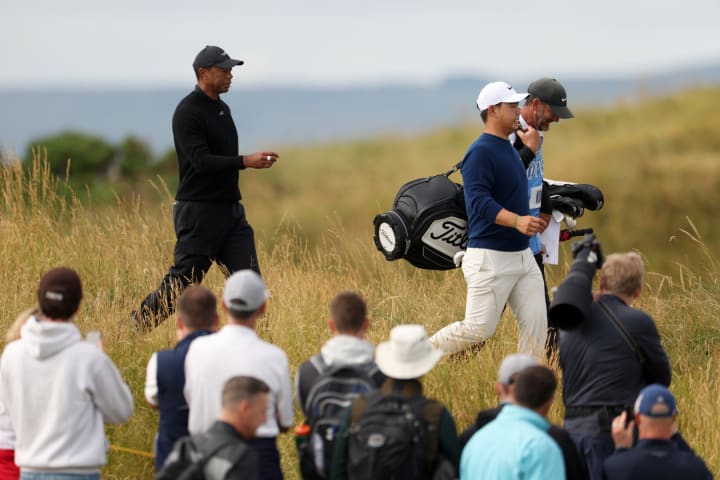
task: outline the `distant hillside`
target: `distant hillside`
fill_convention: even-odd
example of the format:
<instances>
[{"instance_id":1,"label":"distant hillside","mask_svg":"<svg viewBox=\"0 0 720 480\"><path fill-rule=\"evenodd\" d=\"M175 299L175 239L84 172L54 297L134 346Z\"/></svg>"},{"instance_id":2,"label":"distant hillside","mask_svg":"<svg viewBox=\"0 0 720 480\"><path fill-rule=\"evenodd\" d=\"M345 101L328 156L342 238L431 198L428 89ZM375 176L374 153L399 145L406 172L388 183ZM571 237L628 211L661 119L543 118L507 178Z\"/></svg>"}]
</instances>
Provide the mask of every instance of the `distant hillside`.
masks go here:
<instances>
[{"instance_id":1,"label":"distant hillside","mask_svg":"<svg viewBox=\"0 0 720 480\"><path fill-rule=\"evenodd\" d=\"M475 77L451 78L440 84L431 86L394 85L358 88L245 88L239 76L231 91L223 97L233 111L239 131L241 148L246 151L263 147L363 138L384 134L413 134L442 126L460 124L475 116L474 99L482 85L490 79ZM143 138L159 153L172 146L170 123L172 113L179 99L193 88L190 81L187 89L119 91L115 90L0 90L0 144L3 148L23 152L30 139L68 129L74 129L97 134L111 141L117 141L130 134ZM609 78L601 79L561 78L568 91L570 105L575 108L593 105L601 105L684 89L692 86L720 84L720 65L632 78ZM511 79L519 91L527 86L529 79Z\"/></svg>"}]
</instances>

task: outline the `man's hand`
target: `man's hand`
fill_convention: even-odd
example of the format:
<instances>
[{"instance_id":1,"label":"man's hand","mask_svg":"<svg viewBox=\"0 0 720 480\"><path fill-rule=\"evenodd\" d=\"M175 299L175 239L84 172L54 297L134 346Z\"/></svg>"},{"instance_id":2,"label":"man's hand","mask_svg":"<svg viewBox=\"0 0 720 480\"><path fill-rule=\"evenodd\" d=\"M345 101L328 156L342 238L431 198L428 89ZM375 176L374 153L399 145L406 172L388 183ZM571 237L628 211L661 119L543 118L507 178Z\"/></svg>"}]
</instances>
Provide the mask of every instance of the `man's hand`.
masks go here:
<instances>
[{"instance_id":1,"label":"man's hand","mask_svg":"<svg viewBox=\"0 0 720 480\"><path fill-rule=\"evenodd\" d=\"M255 153L244 155L243 158L244 164L246 168L257 168L255 169L269 168L278 160L279 156L276 152L256 152Z\"/></svg>"},{"instance_id":2,"label":"man's hand","mask_svg":"<svg viewBox=\"0 0 720 480\"><path fill-rule=\"evenodd\" d=\"M525 216L517 216L515 228L522 233L529 236L532 236L543 231L547 226L547 222L541 218L536 217L534 216L529 215Z\"/></svg>"},{"instance_id":3,"label":"man's hand","mask_svg":"<svg viewBox=\"0 0 720 480\"><path fill-rule=\"evenodd\" d=\"M625 448L631 448L633 443L633 436L635 421L630 419L626 426L627 412L623 411L620 415L615 418L612 423L611 430L613 440L616 449Z\"/></svg>"},{"instance_id":4,"label":"man's hand","mask_svg":"<svg viewBox=\"0 0 720 480\"><path fill-rule=\"evenodd\" d=\"M527 131L517 130L516 133L526 147L530 148L536 154L541 144L541 137L539 131L533 127L528 125Z\"/></svg>"},{"instance_id":5,"label":"man's hand","mask_svg":"<svg viewBox=\"0 0 720 480\"><path fill-rule=\"evenodd\" d=\"M539 212L539 216L540 218L545 221L545 225L539 233L543 233L548 225L552 217L552 215L548 213Z\"/></svg>"}]
</instances>

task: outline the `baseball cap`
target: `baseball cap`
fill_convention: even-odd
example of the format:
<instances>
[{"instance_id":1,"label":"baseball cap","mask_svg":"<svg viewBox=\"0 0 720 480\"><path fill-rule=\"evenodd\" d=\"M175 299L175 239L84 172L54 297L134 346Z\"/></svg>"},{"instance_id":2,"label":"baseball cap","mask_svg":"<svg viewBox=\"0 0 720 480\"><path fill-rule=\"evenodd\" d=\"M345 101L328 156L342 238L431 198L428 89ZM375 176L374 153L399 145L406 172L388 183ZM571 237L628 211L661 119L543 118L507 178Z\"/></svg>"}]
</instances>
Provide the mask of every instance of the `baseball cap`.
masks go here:
<instances>
[{"instance_id":1,"label":"baseball cap","mask_svg":"<svg viewBox=\"0 0 720 480\"><path fill-rule=\"evenodd\" d=\"M193 63L193 68L196 72L200 68L208 68L215 66L222 68L232 68L232 67L245 64L242 60L232 59L222 48L215 46L205 46L197 55Z\"/></svg>"},{"instance_id":2,"label":"baseball cap","mask_svg":"<svg viewBox=\"0 0 720 480\"><path fill-rule=\"evenodd\" d=\"M498 383L505 385L510 385L512 382L512 376L529 367L538 365L538 361L533 357L529 355L521 353L514 353L505 357L502 362L498 371Z\"/></svg>"},{"instance_id":3,"label":"baseball cap","mask_svg":"<svg viewBox=\"0 0 720 480\"><path fill-rule=\"evenodd\" d=\"M672 417L678 414L678 412L675 398L669 390L663 386L658 384L653 384L644 388L640 393L636 401L634 408L635 413L645 416L657 418L663 418Z\"/></svg>"},{"instance_id":4,"label":"baseball cap","mask_svg":"<svg viewBox=\"0 0 720 480\"><path fill-rule=\"evenodd\" d=\"M490 83L484 86L477 98L477 108L481 111L485 110L490 106L502 103L515 103L519 102L527 97L529 93L518 93L508 84L501 81Z\"/></svg>"},{"instance_id":5,"label":"baseball cap","mask_svg":"<svg viewBox=\"0 0 720 480\"><path fill-rule=\"evenodd\" d=\"M226 281L223 292L223 302L229 311L235 313L242 313L253 312L259 309L269 297L269 293L264 283L259 275L254 270L241 270L231 275Z\"/></svg>"},{"instance_id":6,"label":"baseball cap","mask_svg":"<svg viewBox=\"0 0 720 480\"><path fill-rule=\"evenodd\" d=\"M567 119L575 117L568 108L566 91L560 82L553 78L541 78L531 83L528 88L528 92L534 97L538 98L549 105L553 113L558 117L562 119Z\"/></svg>"},{"instance_id":7,"label":"baseball cap","mask_svg":"<svg viewBox=\"0 0 720 480\"><path fill-rule=\"evenodd\" d=\"M82 286L81 281L78 275L74 270L64 267L61 267L52 269L44 274L40 281L37 293L38 301L38 305L43 315L52 319L69 319L77 312L82 296Z\"/></svg>"}]
</instances>

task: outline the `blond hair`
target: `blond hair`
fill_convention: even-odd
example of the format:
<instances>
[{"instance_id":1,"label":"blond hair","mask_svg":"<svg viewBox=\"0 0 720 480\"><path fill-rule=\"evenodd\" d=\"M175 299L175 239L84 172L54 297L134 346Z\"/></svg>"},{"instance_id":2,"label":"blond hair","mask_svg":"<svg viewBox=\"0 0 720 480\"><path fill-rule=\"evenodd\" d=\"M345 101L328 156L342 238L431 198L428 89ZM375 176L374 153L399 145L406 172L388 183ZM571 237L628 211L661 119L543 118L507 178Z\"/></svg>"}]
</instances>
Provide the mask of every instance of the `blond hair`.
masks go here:
<instances>
[{"instance_id":1,"label":"blond hair","mask_svg":"<svg viewBox=\"0 0 720 480\"><path fill-rule=\"evenodd\" d=\"M20 331L22 327L30 317L38 312L37 308L33 307L24 311L17 316L13 323L6 332L5 339L7 343L20 339Z\"/></svg>"},{"instance_id":2,"label":"blond hair","mask_svg":"<svg viewBox=\"0 0 720 480\"><path fill-rule=\"evenodd\" d=\"M644 265L641 256L635 252L627 252L625 253L615 253L610 255L606 258L601 271L601 277L603 284L603 290L612 293L621 294L627 296L632 296L641 288L644 274Z\"/></svg>"}]
</instances>

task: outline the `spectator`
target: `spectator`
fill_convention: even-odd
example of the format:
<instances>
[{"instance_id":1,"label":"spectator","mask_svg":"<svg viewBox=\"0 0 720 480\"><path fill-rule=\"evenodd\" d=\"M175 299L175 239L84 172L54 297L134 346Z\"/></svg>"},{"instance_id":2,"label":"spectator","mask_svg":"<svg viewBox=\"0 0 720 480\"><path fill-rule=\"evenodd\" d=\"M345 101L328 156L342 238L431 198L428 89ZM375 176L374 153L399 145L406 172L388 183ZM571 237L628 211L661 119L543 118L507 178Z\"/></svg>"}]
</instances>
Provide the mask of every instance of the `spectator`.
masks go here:
<instances>
[{"instance_id":1,"label":"spectator","mask_svg":"<svg viewBox=\"0 0 720 480\"><path fill-rule=\"evenodd\" d=\"M73 322L82 298L82 288L80 279L76 272L67 268L56 268L47 272L41 279L38 290L39 312L31 316L21 329L20 339L7 345L0 361L0 397L8 410L16 435L16 461L24 480L49 479L63 474L69 479L99 479L100 468L105 464L107 443L103 423L119 423L127 421L133 411L133 400L130 390L111 361L98 345L83 342L79 331Z\"/></svg>"},{"instance_id":2,"label":"spectator","mask_svg":"<svg viewBox=\"0 0 720 480\"><path fill-rule=\"evenodd\" d=\"M497 417L500 412L506 405L515 403L514 388L514 379L524 368L539 365L535 358L525 354L516 353L506 356L498 371L498 380L493 387L501 402L497 407L481 411L473 424L468 427L460 436L461 448L464 448L470 439L475 433ZM551 424L547 433L555 440L562 451L567 480L585 480L588 476L583 459L580 457L569 433L563 429Z\"/></svg>"},{"instance_id":3,"label":"spectator","mask_svg":"<svg viewBox=\"0 0 720 480\"><path fill-rule=\"evenodd\" d=\"M530 214L527 195L528 185L526 172L519 155L508 140L508 136L518 129L519 104L528 94L519 94L509 85L503 82L494 82L485 86L478 95L477 104L486 130L470 147L463 160L461 168L468 219L468 247L461 265L467 286L465 320L452 323L435 333L429 340L446 354L458 352L484 341L494 333L505 305L509 304L517 318L519 329L519 351L538 355L544 351L547 334L547 310L545 306L542 276L529 247L529 239L545 228L546 221Z\"/></svg>"},{"instance_id":4,"label":"spectator","mask_svg":"<svg viewBox=\"0 0 720 480\"><path fill-rule=\"evenodd\" d=\"M376 349L376 361L380 370L387 378L378 392L359 396L345 414L336 440L330 479L358 478L453 478L458 470L460 451L455 424L452 416L442 404L424 396L420 379L432 369L443 354L430 346L425 329L419 325L400 325L392 329L389 341L381 343ZM422 442L413 442L413 438L422 438ZM396 436L393 432L406 432ZM403 463L398 463L398 459L404 459Z\"/></svg>"},{"instance_id":5,"label":"spectator","mask_svg":"<svg viewBox=\"0 0 720 480\"><path fill-rule=\"evenodd\" d=\"M565 478L565 470L561 451L557 444L547 433L550 425L546 419L547 414L554 400L557 383L552 370L542 366L530 366L518 373L514 381L514 391L515 403L504 407L498 414L496 418L472 436L462 453L460 472L460 478L491 480L521 479L526 480L560 480Z\"/></svg>"},{"instance_id":6,"label":"spectator","mask_svg":"<svg viewBox=\"0 0 720 480\"><path fill-rule=\"evenodd\" d=\"M333 300L330 307L330 318L328 326L332 336L323 346L320 353L301 364L296 375L296 392L298 405L307 418L308 412L305 404L308 393L319 377L322 371L328 367L340 365L350 365L367 367L368 373L375 379L375 383L378 388L384 379L384 375L378 370L373 359L374 353L374 346L366 340L366 334L369 328L369 319L367 315L367 306L361 296L353 292L348 291L338 294Z\"/></svg>"},{"instance_id":7,"label":"spectator","mask_svg":"<svg viewBox=\"0 0 720 480\"><path fill-rule=\"evenodd\" d=\"M152 354L147 366L147 372L144 393L148 403L159 410L159 426L155 446L155 460L156 470L160 469L173 446L178 439L188 434L188 407L183 394L183 390L185 382L184 363L189 346L197 338L217 329L218 323L217 303L215 295L208 289L199 285L193 285L184 291L177 300L177 336L178 342L174 349L160 351Z\"/></svg>"},{"instance_id":8,"label":"spectator","mask_svg":"<svg viewBox=\"0 0 720 480\"><path fill-rule=\"evenodd\" d=\"M202 467L202 478L210 480L253 480L260 479L257 454L247 441L254 437L259 426L265 422L268 408L269 387L263 382L253 377L237 376L229 379L222 388L222 405L219 417L206 432L187 437L177 443L168 457L166 464L156 477L157 480L176 480L192 464Z\"/></svg>"},{"instance_id":9,"label":"spectator","mask_svg":"<svg viewBox=\"0 0 720 480\"><path fill-rule=\"evenodd\" d=\"M702 460L693 452L677 431L677 418L678 412L675 399L671 392L661 385L653 384L642 390L634 406L634 421L626 422L626 411L612 422L612 435L617 450L604 463L603 478L609 480L653 479L658 480L692 479L697 480L714 478ZM638 443L633 447L633 431L636 423L638 432Z\"/></svg>"},{"instance_id":10,"label":"spectator","mask_svg":"<svg viewBox=\"0 0 720 480\"><path fill-rule=\"evenodd\" d=\"M643 277L643 264L639 254L630 252L609 255L602 266L598 299L591 304L585 319L579 326L559 332L559 351L565 409L565 428L571 433L580 453L585 459L592 480L601 479L603 462L614 450L610 429L611 420L634 402L642 388L652 383L669 385L671 378L670 365L653 320L648 314L631 306L641 293ZM611 315L627 330L628 338L614 325Z\"/></svg>"},{"instance_id":11,"label":"spectator","mask_svg":"<svg viewBox=\"0 0 720 480\"><path fill-rule=\"evenodd\" d=\"M185 383L184 392L189 408L189 433L194 434L205 432L218 416L221 403L220 397L223 385L231 377L240 375L256 377L266 383L270 389L266 421L258 428L257 437L248 442L258 451L260 476L264 480L282 479L279 454L276 444L277 435L288 430L293 423L294 417L290 376L287 356L281 349L260 339L255 332L257 322L265 313L268 293L262 280L256 272L249 270L242 270L230 276L226 282L223 293L223 310L227 313L228 323L219 332L196 339L190 346L185 362Z\"/></svg>"},{"instance_id":12,"label":"spectator","mask_svg":"<svg viewBox=\"0 0 720 480\"><path fill-rule=\"evenodd\" d=\"M20 475L20 471L15 463L15 434L9 414L1 400L0 402L0 478L7 480L17 480ZM25 311L18 316L6 333L6 340L8 343L20 339L20 330L30 317L38 313L36 308L32 308Z\"/></svg>"},{"instance_id":13,"label":"spectator","mask_svg":"<svg viewBox=\"0 0 720 480\"><path fill-rule=\"evenodd\" d=\"M385 378L373 360L374 346L365 339L369 326L366 302L356 293L348 291L339 294L332 300L328 325L333 337L325 343L320 352L299 366L296 378L297 403L305 416L305 422L310 428L309 440L303 448L302 441L298 452L302 476L307 480L315 478L326 478L331 463L336 435L344 410L360 394L376 390Z\"/></svg>"}]
</instances>

